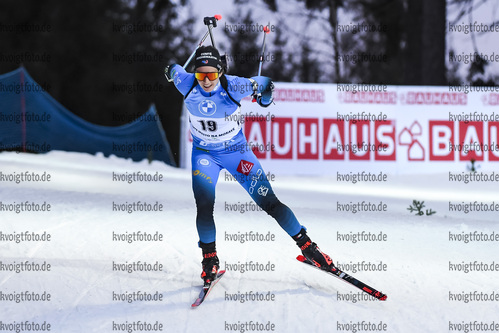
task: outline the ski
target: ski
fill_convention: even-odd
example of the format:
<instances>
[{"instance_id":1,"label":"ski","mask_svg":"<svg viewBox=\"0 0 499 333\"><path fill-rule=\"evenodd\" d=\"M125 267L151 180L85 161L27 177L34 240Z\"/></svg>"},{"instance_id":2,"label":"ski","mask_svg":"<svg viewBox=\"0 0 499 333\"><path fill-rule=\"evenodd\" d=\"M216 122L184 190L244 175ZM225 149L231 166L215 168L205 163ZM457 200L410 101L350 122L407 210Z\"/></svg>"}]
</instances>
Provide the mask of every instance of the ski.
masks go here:
<instances>
[{"instance_id":1,"label":"ski","mask_svg":"<svg viewBox=\"0 0 499 333\"><path fill-rule=\"evenodd\" d=\"M302 255L298 255L296 259L301 262L322 271L338 278L344 281L349 283L370 295L384 302L388 296L379 291L367 285L359 280L335 267L334 267L332 271L327 271L323 270L316 266L308 260Z\"/></svg>"},{"instance_id":2,"label":"ski","mask_svg":"<svg viewBox=\"0 0 499 333\"><path fill-rule=\"evenodd\" d=\"M220 271L219 271L216 277L210 284L203 286L202 290L200 292L199 296L196 300L190 307L195 308L202 304L205 299L208 295L213 287L214 287L224 274L226 270L222 270Z\"/></svg>"}]
</instances>

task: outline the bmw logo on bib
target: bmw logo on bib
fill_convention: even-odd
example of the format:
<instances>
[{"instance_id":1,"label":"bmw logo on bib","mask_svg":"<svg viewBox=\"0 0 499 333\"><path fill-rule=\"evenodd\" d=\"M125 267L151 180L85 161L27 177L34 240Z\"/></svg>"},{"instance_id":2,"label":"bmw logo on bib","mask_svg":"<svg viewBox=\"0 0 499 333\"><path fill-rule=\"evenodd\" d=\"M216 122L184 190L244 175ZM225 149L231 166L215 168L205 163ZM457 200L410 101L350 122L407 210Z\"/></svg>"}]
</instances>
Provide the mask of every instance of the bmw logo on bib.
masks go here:
<instances>
[{"instance_id":1,"label":"bmw logo on bib","mask_svg":"<svg viewBox=\"0 0 499 333\"><path fill-rule=\"evenodd\" d=\"M213 101L209 100L203 100L199 105L199 111L203 114L209 116L213 115L216 111L216 105Z\"/></svg>"}]
</instances>

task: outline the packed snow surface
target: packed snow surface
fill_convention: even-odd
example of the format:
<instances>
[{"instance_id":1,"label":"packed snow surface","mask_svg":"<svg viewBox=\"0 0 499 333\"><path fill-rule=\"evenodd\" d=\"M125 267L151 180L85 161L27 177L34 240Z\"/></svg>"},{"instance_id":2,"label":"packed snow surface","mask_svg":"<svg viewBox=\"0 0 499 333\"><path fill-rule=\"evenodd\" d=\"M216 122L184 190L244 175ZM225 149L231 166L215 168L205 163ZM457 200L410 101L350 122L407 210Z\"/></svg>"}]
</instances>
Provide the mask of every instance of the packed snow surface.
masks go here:
<instances>
[{"instance_id":1,"label":"packed snow surface","mask_svg":"<svg viewBox=\"0 0 499 333\"><path fill-rule=\"evenodd\" d=\"M292 240L269 215L255 209L248 194L222 171L219 179L215 212L218 257L226 273L200 308L190 309L201 288L201 256L195 224L195 205L191 187L191 171L173 168L158 162L142 162L77 153L55 152L39 155L2 152L0 158L0 331L13 331L17 328L50 327L51 332L138 332L142 331L175 332L250 332L254 331L295 332L419 332L478 331L499 323L499 240L484 240L499 233L499 211L476 211L485 205L499 204L498 182L451 182L447 173L424 175L388 175L385 182L339 182L335 171L323 177L276 176L271 182L279 199L292 209L311 237L340 267L360 280L389 295L385 303L369 297L347 283L302 264L295 259L300 252ZM423 217L407 210L414 200L424 201ZM146 174L156 179L146 181L123 181L125 177ZM384 211L366 211L367 207L384 206ZM146 241L139 240L144 234L154 238ZM147 206L155 211L136 211ZM25 211L42 208L46 211Z\"/></svg>"}]
</instances>

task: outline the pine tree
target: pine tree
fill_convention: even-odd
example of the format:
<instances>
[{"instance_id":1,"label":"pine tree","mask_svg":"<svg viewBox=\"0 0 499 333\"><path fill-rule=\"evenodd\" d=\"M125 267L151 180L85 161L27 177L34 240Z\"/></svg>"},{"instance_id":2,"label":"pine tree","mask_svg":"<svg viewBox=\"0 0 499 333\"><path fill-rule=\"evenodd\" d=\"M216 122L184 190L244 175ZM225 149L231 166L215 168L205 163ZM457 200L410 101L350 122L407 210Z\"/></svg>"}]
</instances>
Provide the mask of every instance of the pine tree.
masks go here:
<instances>
[{"instance_id":1,"label":"pine tree","mask_svg":"<svg viewBox=\"0 0 499 333\"><path fill-rule=\"evenodd\" d=\"M246 26L252 27L256 25L252 17L252 11L249 10L244 14L239 6L237 9L236 15L229 17L229 21L232 24L237 24L238 28L236 32L224 30L230 45L230 53L228 57L229 61L229 73L232 73L238 76L247 77L256 76L258 69L258 60L260 55L261 39L259 38L263 38L263 33L253 32Z\"/></svg>"}]
</instances>

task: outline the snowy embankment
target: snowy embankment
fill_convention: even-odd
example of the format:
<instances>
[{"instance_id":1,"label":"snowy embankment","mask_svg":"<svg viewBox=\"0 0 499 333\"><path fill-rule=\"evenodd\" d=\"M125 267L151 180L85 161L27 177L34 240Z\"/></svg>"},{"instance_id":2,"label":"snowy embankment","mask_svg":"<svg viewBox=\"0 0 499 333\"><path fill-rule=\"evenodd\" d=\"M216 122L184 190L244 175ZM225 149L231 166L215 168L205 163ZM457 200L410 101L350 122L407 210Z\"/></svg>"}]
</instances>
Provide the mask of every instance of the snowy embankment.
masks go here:
<instances>
[{"instance_id":1,"label":"snowy embankment","mask_svg":"<svg viewBox=\"0 0 499 333\"><path fill-rule=\"evenodd\" d=\"M388 176L387 182L337 182L336 174L326 177L276 177L272 183L279 198L293 210L314 241L340 265L354 276L389 295L386 302L369 299L346 283L299 263L295 258L300 252L286 233L266 213L254 211L247 193L235 182L226 179L224 170L219 180L215 213L218 231L217 247L222 267L228 271L202 306L194 311L189 307L199 293L201 251L197 246L194 203L189 170L174 169L158 162L148 163L76 153L51 152L43 155L0 153L0 322L0 331L13 331L17 328L50 327L52 332L96 332L129 331L198 332L202 330L247 332L271 329L276 332L350 332L375 331L385 327L387 332L441 332L465 330L499 322L499 301L486 299L493 293L499 300L499 241L464 241L463 236L499 233L499 212L451 211L451 204L463 208L463 202L499 203L497 184L481 182L450 182L447 174L419 176ZM413 199L424 200L427 208L437 212L430 216L416 216L407 210ZM352 204L360 203L360 211L369 203L386 205L386 211L352 213ZM136 175L139 171L156 177L156 181L119 181L123 175ZM32 176L50 175L50 181L14 181L27 173ZM31 209L33 204L51 211L10 211ZM369 233L380 236L381 240L365 241ZM28 241L33 238L50 236L50 241ZM132 211L147 206L156 211ZM264 236L262 241L255 241L257 231ZM143 234L153 237L148 241L141 241Z\"/></svg>"}]
</instances>

